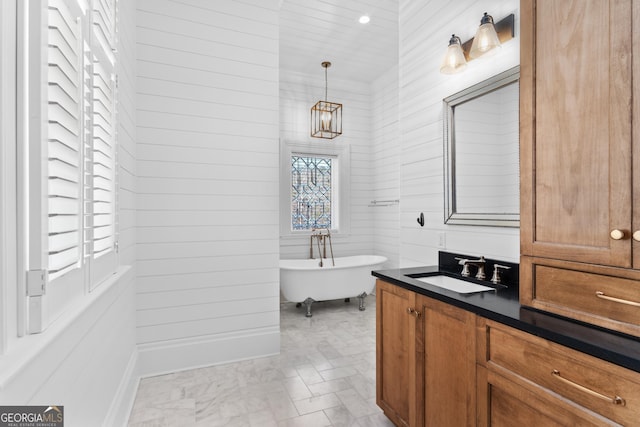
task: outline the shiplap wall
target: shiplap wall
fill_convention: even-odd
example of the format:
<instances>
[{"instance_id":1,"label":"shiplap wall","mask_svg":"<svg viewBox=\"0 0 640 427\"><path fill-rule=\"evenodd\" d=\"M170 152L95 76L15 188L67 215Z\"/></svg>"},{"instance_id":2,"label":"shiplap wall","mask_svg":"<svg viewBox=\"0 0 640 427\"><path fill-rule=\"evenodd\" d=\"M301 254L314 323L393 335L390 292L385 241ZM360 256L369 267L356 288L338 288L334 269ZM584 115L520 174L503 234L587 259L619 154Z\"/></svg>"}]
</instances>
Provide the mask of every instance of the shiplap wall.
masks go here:
<instances>
[{"instance_id":1,"label":"shiplap wall","mask_svg":"<svg viewBox=\"0 0 640 427\"><path fill-rule=\"evenodd\" d=\"M331 140L310 137L310 108L319 100L324 99L324 70L319 63L332 58L318 58L318 74L310 75L280 69L280 138L286 142L335 145L349 144L351 161L350 170L350 232L346 235L333 235L332 240L334 256L338 257L352 255L371 254L373 250L373 238L375 231L373 227L373 212L368 206L373 196L373 167L371 161L371 86L363 82L340 79L340 64L333 64L328 70L328 101L343 104L343 134ZM309 237L283 237L280 246L280 255L282 259L306 258L309 254Z\"/></svg>"},{"instance_id":2,"label":"shiplap wall","mask_svg":"<svg viewBox=\"0 0 640 427\"><path fill-rule=\"evenodd\" d=\"M141 374L146 375L275 353L279 352L278 185L279 142L278 136L278 1L139 0L137 4L137 267L137 337L139 345Z\"/></svg>"},{"instance_id":3,"label":"shiplap wall","mask_svg":"<svg viewBox=\"0 0 640 427\"><path fill-rule=\"evenodd\" d=\"M380 201L400 199L400 134L398 110L399 80L398 74L399 70L397 66L386 72L375 81L372 86L373 101L372 124L373 133L372 138L373 192L373 198ZM400 246L399 221L400 203L387 206L372 207L374 222L374 253L388 257L387 267L392 268L398 267Z\"/></svg>"},{"instance_id":4,"label":"shiplap wall","mask_svg":"<svg viewBox=\"0 0 640 427\"><path fill-rule=\"evenodd\" d=\"M27 336L13 340L7 355L0 362L6 382L0 385L0 400L3 404L28 405L58 404L65 406L65 426L106 426L125 425L136 389L135 294L134 282L135 256L134 232L135 120L134 93L135 61L135 10L133 2L121 1L119 5L118 60L119 87L117 95L118 109L118 158L120 165L118 172L119 185L117 197L119 225L120 263L124 265L113 279L109 279L84 298L85 306L70 311L55 322L42 334ZM16 356L20 361L9 365L20 367L14 372L7 372L8 359ZM34 348L41 349L34 356L30 355Z\"/></svg>"},{"instance_id":5,"label":"shiplap wall","mask_svg":"<svg viewBox=\"0 0 640 427\"><path fill-rule=\"evenodd\" d=\"M399 11L400 47L399 71L400 77L399 108L401 140L400 171L400 222L400 258L402 267L437 263L438 249L518 262L519 253L519 230L509 228L444 225L443 142L443 98L519 64L519 2L515 0L458 1L436 0L422 1L400 0ZM484 12L491 14L497 21L513 12L516 17L516 37L505 44L495 56L471 61L464 72L452 75L440 74L439 67L452 32L465 41L473 37ZM425 226L421 228L415 219L421 212L425 214Z\"/></svg>"}]
</instances>

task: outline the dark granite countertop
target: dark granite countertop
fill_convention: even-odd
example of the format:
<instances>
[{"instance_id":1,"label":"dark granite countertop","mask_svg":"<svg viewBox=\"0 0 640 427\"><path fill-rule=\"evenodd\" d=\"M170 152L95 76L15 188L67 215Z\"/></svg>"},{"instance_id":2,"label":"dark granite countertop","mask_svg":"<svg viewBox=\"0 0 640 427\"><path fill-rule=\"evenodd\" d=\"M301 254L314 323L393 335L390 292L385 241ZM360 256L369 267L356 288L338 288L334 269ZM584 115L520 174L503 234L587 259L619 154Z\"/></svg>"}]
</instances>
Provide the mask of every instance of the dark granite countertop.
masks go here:
<instances>
[{"instance_id":1,"label":"dark granite countertop","mask_svg":"<svg viewBox=\"0 0 640 427\"><path fill-rule=\"evenodd\" d=\"M445 271L441 272L438 266L423 267L372 271L373 276L417 293L442 301L484 317L532 334L640 373L640 339L533 309L520 305L517 287L507 287L481 293L462 294L425 283L409 276L421 277L445 274L455 277L457 275ZM479 282L473 279L469 281Z\"/></svg>"}]
</instances>

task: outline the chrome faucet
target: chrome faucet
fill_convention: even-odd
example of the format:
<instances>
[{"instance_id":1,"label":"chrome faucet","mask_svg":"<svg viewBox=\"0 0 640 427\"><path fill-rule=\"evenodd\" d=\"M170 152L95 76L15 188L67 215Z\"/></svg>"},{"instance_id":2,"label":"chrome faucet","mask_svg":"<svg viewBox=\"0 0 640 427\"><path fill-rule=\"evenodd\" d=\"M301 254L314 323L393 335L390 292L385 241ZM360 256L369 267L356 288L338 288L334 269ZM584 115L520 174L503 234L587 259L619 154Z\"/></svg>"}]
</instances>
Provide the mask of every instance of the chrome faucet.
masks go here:
<instances>
[{"instance_id":1,"label":"chrome faucet","mask_svg":"<svg viewBox=\"0 0 640 427\"><path fill-rule=\"evenodd\" d=\"M477 266L477 273L475 277L480 280L484 280L486 278L485 271L485 264L486 262L484 256L482 256L476 260L472 260L464 258L455 258L463 267L461 274L462 276L466 277L470 276L469 265Z\"/></svg>"},{"instance_id":2,"label":"chrome faucet","mask_svg":"<svg viewBox=\"0 0 640 427\"><path fill-rule=\"evenodd\" d=\"M500 284L502 280L501 275L501 271L505 270L509 270L511 267L498 264L494 264L494 268L493 275L491 279L491 282L495 284Z\"/></svg>"}]
</instances>

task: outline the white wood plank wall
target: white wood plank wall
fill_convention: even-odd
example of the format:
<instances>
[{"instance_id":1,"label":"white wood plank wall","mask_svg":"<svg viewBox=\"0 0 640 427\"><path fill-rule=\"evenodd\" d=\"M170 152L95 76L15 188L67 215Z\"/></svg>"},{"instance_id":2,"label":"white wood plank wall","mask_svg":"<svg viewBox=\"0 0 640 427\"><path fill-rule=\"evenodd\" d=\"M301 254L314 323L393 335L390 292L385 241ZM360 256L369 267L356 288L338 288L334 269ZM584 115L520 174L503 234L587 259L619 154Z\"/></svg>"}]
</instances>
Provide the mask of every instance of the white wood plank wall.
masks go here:
<instances>
[{"instance_id":1,"label":"white wood plank wall","mask_svg":"<svg viewBox=\"0 0 640 427\"><path fill-rule=\"evenodd\" d=\"M373 167L373 182L374 186L373 199L380 201L400 199L400 133L398 109L399 81L397 65L379 77L372 85L373 101L372 121L373 137L372 155ZM370 207L374 217L374 253L385 256L389 259L385 267L394 268L399 266L400 242L400 203L387 206Z\"/></svg>"},{"instance_id":2,"label":"white wood plank wall","mask_svg":"<svg viewBox=\"0 0 640 427\"><path fill-rule=\"evenodd\" d=\"M347 236L335 235L332 240L335 257L373 253L373 238L375 231L373 225L373 213L367 206L372 199L374 170L371 160L372 147L371 116L371 86L363 82L340 79L340 64L333 63L328 72L328 101L343 104L343 134L332 140L314 138L310 137L310 109L319 100L324 99L324 71L320 63L331 58L318 57L318 72L312 75L308 75L286 70L280 70L280 136L283 141L299 143L323 143L329 145L350 145L351 154L350 207L350 232ZM281 239L280 254L281 259L296 259L309 257L309 237L288 237Z\"/></svg>"},{"instance_id":3,"label":"white wood plank wall","mask_svg":"<svg viewBox=\"0 0 640 427\"><path fill-rule=\"evenodd\" d=\"M279 352L278 128L279 93L278 72L278 1L139 0L137 4L137 231L137 334L143 375L275 353Z\"/></svg>"},{"instance_id":4,"label":"white wood plank wall","mask_svg":"<svg viewBox=\"0 0 640 427\"><path fill-rule=\"evenodd\" d=\"M437 250L468 253L517 262L519 255L519 229L444 225L443 142L443 98L519 64L519 2L515 0L460 1L434 0L424 1L400 0L399 12L400 44L399 60L400 80L399 110L401 137L400 175L401 266L423 265L437 263ZM473 37L484 12L491 14L497 21L511 13L516 14L516 37L505 44L497 54L489 59L483 58L472 61L464 72L452 76L439 73L439 66L452 33L458 35L463 42ZM421 211L425 214L425 226L421 228L415 220ZM439 247L441 233L446 241L445 247Z\"/></svg>"}]
</instances>

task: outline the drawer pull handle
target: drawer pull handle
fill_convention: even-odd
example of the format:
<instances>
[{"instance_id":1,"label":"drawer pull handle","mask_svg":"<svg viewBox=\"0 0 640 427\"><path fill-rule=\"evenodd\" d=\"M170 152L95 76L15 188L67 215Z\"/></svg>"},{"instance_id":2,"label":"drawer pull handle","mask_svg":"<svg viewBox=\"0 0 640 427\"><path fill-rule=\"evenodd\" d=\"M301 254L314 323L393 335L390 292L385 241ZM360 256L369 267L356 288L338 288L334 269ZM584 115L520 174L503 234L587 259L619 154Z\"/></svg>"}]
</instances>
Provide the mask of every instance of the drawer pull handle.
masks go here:
<instances>
[{"instance_id":1,"label":"drawer pull handle","mask_svg":"<svg viewBox=\"0 0 640 427\"><path fill-rule=\"evenodd\" d=\"M595 295L599 298L614 302L620 303L637 307L640 307L640 302L638 302L622 299L609 296L605 295L604 292L598 291L596 291Z\"/></svg>"},{"instance_id":2,"label":"drawer pull handle","mask_svg":"<svg viewBox=\"0 0 640 427\"><path fill-rule=\"evenodd\" d=\"M611 403L615 405L625 406L626 404L625 400L618 396L612 398L592 390L588 388L567 379L562 377L559 371L554 369L551 374L556 378L567 384L592 396Z\"/></svg>"}]
</instances>

